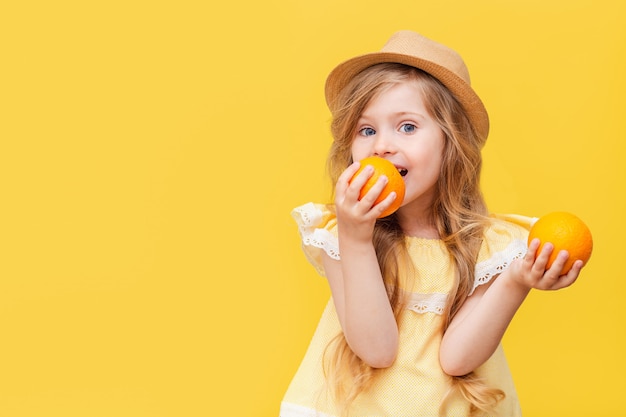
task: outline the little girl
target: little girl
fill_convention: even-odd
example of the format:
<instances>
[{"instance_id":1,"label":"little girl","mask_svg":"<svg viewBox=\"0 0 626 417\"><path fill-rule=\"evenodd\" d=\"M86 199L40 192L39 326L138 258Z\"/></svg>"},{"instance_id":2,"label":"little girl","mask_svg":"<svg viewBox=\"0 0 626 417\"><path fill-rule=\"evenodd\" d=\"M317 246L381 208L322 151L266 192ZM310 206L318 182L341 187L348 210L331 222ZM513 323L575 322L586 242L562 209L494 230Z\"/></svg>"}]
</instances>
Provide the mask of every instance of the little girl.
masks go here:
<instances>
[{"instance_id":1,"label":"little girl","mask_svg":"<svg viewBox=\"0 0 626 417\"><path fill-rule=\"evenodd\" d=\"M327 278L332 295L304 358L281 404L280 417L349 416L361 417L462 416L521 416L521 411L509 370L500 342L507 327L531 288L554 290L570 286L579 275L583 262L578 260L566 275L558 276L569 254L563 250L549 269L545 269L553 246L547 243L538 254L539 240L526 244L530 219L519 216L497 218L489 215L479 188L481 152L489 131L488 115L481 101L470 86L469 75L461 57L456 52L416 33L403 31L392 36L381 52L367 54L346 61L333 70L326 81L326 98L333 117L331 129L334 139L329 157L329 168L334 185L334 205L306 204L293 210L309 261ZM389 217L377 218L397 198L394 192L378 204L373 204L387 182L384 175L360 201L359 192L373 171L370 166L353 178L363 157L378 156L393 162L403 176L407 192L400 208Z\"/></svg>"}]
</instances>

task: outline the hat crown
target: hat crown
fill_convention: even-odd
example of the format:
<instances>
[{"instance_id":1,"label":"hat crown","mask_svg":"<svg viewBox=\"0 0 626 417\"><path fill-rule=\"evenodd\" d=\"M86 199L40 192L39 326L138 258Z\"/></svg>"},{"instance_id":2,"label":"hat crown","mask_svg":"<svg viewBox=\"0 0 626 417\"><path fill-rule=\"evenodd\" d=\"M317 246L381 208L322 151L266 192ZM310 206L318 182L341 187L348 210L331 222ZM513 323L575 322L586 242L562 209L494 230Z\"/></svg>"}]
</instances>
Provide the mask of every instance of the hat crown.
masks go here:
<instances>
[{"instance_id":1,"label":"hat crown","mask_svg":"<svg viewBox=\"0 0 626 417\"><path fill-rule=\"evenodd\" d=\"M470 79L469 72L461 56L454 50L442 44L433 41L417 33L410 31L399 31L392 35L381 50L381 52L398 54L410 56L433 63L442 67L453 73L470 85Z\"/></svg>"},{"instance_id":2,"label":"hat crown","mask_svg":"<svg viewBox=\"0 0 626 417\"><path fill-rule=\"evenodd\" d=\"M471 86L469 72L461 56L454 50L412 31L405 30L397 32L391 36L380 51L361 55L343 62L333 69L327 78L325 89L326 101L332 113L337 107L336 101L340 92L350 81L356 75L367 68L382 63L398 63L414 67L426 72L443 84L455 97L461 104L481 140L486 140L489 130L489 119L488 114L481 100Z\"/></svg>"}]
</instances>

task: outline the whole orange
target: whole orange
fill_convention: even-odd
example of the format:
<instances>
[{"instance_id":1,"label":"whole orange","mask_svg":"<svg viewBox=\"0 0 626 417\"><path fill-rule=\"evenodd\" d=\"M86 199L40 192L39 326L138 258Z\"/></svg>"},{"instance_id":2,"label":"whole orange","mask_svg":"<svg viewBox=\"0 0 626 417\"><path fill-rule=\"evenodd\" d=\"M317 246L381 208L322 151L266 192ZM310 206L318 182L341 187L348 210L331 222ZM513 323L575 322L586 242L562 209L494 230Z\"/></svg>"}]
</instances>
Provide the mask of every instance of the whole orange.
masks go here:
<instances>
[{"instance_id":1,"label":"whole orange","mask_svg":"<svg viewBox=\"0 0 626 417\"><path fill-rule=\"evenodd\" d=\"M388 209L383 212L379 217L380 218L388 216L395 212L401 205L403 201L405 193L405 185L402 176L394 165L389 161L380 157L373 156L365 158L360 161L360 167L353 177L354 179L368 164L374 168L374 172L365 184L360 191L359 200L364 197L377 181L380 176L384 175L388 178L388 182L373 204L375 205L382 201L392 192L396 191L396 198Z\"/></svg>"},{"instance_id":2,"label":"whole orange","mask_svg":"<svg viewBox=\"0 0 626 417\"><path fill-rule=\"evenodd\" d=\"M569 257L561 272L561 275L567 273L575 261L579 259L586 264L590 257L592 252L593 244L591 232L584 222L576 216L570 213L564 212L553 212L539 218L531 228L528 238L528 244L535 238L539 238L541 244L536 254L539 254L545 243L549 242L554 245L554 249L549 259L547 267L548 269L556 258L560 250L567 250L569 253Z\"/></svg>"}]
</instances>

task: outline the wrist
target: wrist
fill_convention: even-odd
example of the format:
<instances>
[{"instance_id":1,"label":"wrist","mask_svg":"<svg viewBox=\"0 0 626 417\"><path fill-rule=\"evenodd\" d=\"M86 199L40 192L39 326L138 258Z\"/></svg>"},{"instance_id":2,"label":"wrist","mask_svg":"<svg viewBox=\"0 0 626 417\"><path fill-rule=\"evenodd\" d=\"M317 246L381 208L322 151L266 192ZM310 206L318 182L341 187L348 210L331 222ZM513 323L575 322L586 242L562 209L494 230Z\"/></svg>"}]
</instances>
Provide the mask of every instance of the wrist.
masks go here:
<instances>
[{"instance_id":1,"label":"wrist","mask_svg":"<svg viewBox=\"0 0 626 417\"><path fill-rule=\"evenodd\" d=\"M359 247L366 247L373 246L373 237L371 234L363 233L348 232L344 231L343 234L340 228L338 231L338 242L340 246Z\"/></svg>"},{"instance_id":2,"label":"wrist","mask_svg":"<svg viewBox=\"0 0 626 417\"><path fill-rule=\"evenodd\" d=\"M502 273L497 281L500 281L505 288L506 292L512 294L518 294L524 298L530 291L532 287L528 286L522 281L516 279L511 271L512 270L507 269Z\"/></svg>"},{"instance_id":3,"label":"wrist","mask_svg":"<svg viewBox=\"0 0 626 417\"><path fill-rule=\"evenodd\" d=\"M351 238L338 239L339 249L342 259L346 256L365 256L371 253L376 253L372 241Z\"/></svg>"}]
</instances>

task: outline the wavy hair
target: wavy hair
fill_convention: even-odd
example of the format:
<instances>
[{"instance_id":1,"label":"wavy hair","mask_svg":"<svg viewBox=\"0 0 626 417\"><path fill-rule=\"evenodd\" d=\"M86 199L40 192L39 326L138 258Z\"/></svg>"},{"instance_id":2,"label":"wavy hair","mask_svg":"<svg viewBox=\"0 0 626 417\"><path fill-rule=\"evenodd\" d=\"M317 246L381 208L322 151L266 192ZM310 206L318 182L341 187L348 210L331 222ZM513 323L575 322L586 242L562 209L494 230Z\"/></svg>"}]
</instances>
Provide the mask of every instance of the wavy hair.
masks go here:
<instances>
[{"instance_id":1,"label":"wavy hair","mask_svg":"<svg viewBox=\"0 0 626 417\"><path fill-rule=\"evenodd\" d=\"M327 165L333 186L342 172L352 163L351 146L356 132L358 120L370 101L382 92L401 82L416 81L422 92L427 110L444 132L445 140L442 165L437 187L440 191L432 205L431 218L455 265L455 281L445 310L442 332L445 331L473 288L475 266L487 221L487 209L479 186L482 161L481 151L486 139L478 135L460 104L445 86L433 77L417 68L395 63L385 63L375 65L361 72L344 88L333 105L334 110L331 129L334 140L328 156ZM345 415L356 397L370 387L378 371L368 366L352 352L342 333L329 343L324 354L324 367L330 389ZM403 306L403 298L400 290L406 282L399 269L400 262L408 263L408 255L402 230L395 215L377 220L374 231L374 245L391 305L397 320ZM451 389L441 405L442 411L446 401L456 392L469 402L472 412L489 412L505 396L503 391L489 387L473 373L452 378Z\"/></svg>"}]
</instances>

